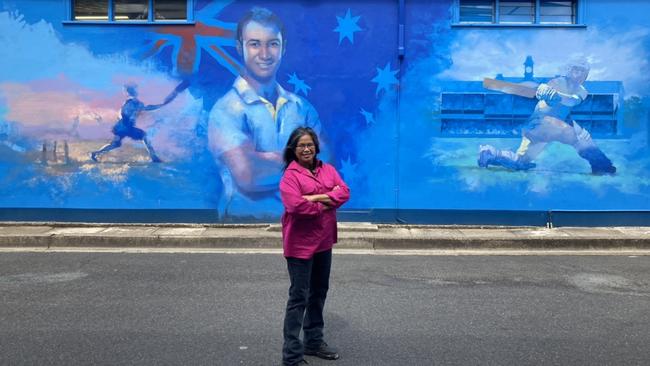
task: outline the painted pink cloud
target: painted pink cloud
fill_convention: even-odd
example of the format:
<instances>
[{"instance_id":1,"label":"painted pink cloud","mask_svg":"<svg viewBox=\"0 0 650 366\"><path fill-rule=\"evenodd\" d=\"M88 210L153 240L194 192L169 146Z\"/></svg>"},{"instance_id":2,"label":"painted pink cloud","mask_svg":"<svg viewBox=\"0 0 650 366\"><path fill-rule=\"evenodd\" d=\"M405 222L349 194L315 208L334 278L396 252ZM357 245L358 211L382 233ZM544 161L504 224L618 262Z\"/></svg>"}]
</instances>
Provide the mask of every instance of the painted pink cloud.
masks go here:
<instances>
[{"instance_id":1,"label":"painted pink cloud","mask_svg":"<svg viewBox=\"0 0 650 366\"><path fill-rule=\"evenodd\" d=\"M0 94L6 104L6 110L5 119L18 124L22 134L36 138L60 134L64 135L74 127L76 117L79 118L79 128L90 123L87 116L96 116L104 120L115 120L121 101L115 96L110 96L81 87L63 77L53 79L39 80L24 84L12 83L0 83ZM95 121L95 129L99 127Z\"/></svg>"},{"instance_id":2,"label":"painted pink cloud","mask_svg":"<svg viewBox=\"0 0 650 366\"><path fill-rule=\"evenodd\" d=\"M111 129L119 117L121 107L128 96L122 91L125 83L138 83L139 99L146 104L160 104L176 85L174 81L142 77L131 77L124 75L118 75L113 78L113 87L108 91L100 91L87 88L63 76L51 79L36 80L28 83L0 83L0 100L6 105L4 119L16 124L21 135L38 140L49 139L111 140L113 136ZM146 130L162 157L179 158L188 155L187 136L191 136L201 111L200 102L191 97L188 92L183 92L171 103L158 110L143 112L138 116L137 127Z\"/></svg>"}]
</instances>

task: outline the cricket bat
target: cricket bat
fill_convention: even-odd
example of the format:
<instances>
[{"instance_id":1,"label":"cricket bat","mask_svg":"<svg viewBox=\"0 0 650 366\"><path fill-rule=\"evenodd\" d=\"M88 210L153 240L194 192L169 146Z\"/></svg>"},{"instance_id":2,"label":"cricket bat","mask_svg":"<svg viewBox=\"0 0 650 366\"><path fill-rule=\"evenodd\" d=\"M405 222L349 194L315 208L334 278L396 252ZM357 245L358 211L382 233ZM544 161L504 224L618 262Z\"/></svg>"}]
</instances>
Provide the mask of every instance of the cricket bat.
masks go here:
<instances>
[{"instance_id":1,"label":"cricket bat","mask_svg":"<svg viewBox=\"0 0 650 366\"><path fill-rule=\"evenodd\" d=\"M483 82L483 86L485 89L497 91L502 92L507 94L516 95L528 98L536 98L537 84L531 83L516 83L510 82L489 78L484 78Z\"/></svg>"}]
</instances>

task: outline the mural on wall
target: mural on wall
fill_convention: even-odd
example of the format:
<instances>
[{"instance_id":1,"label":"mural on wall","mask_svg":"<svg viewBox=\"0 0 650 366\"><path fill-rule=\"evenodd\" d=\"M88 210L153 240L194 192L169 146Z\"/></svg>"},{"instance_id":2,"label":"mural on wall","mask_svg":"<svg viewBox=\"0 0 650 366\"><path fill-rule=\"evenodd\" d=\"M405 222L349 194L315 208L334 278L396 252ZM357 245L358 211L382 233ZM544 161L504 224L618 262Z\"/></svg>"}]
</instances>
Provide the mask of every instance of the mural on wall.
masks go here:
<instances>
[{"instance_id":1,"label":"mural on wall","mask_svg":"<svg viewBox=\"0 0 650 366\"><path fill-rule=\"evenodd\" d=\"M650 25L647 20L630 13L650 9L649 5L632 1L621 9L602 3L589 2L588 27L473 27L452 25L451 3L443 4L415 4L407 8L406 69L401 80L403 93L400 98L399 207L403 209L424 209L432 207L445 209L572 210L647 209L650 205L648 130L649 85L648 68ZM381 139L369 141L369 145L381 145Z\"/></svg>"},{"instance_id":2,"label":"mural on wall","mask_svg":"<svg viewBox=\"0 0 650 366\"><path fill-rule=\"evenodd\" d=\"M44 20L29 22L19 10L0 13L4 46L17 52L8 53L2 62L0 89L3 122L11 127L6 140L22 149L3 150L0 159L3 181L2 186L2 207L74 207L141 208L165 206L184 207L180 200L186 200L191 207L204 190L183 177L190 168L191 150L195 124L201 109L200 103L187 92L165 101L167 105L160 109L151 108L149 101L162 100L179 83L150 64L133 61L118 54L108 55L93 54L84 43L64 42L61 38L61 30ZM117 137L129 137L144 140L145 130L149 146L156 146L156 153L167 163L160 167L151 166L146 147L129 143L98 158L91 152L99 150L114 135L113 147L123 141ZM168 201L170 196L176 196L177 203ZM135 128L135 120L143 132ZM179 186L185 189L173 192ZM30 4L25 3L26 11Z\"/></svg>"},{"instance_id":3,"label":"mural on wall","mask_svg":"<svg viewBox=\"0 0 650 366\"><path fill-rule=\"evenodd\" d=\"M282 211L277 192L283 148L294 127L307 124L319 132L324 143L320 157L336 165L353 191L348 209L650 209L650 163L648 116L650 101L650 25L644 17L620 13L626 24L615 21L611 5L590 3L587 28L471 28L452 25L453 1L406 3L405 59L398 58L398 10L396 2L220 1L195 0L193 25L84 25L63 23L66 0L44 3L36 1L4 1L0 9L0 46L11 51L0 62L0 207L143 208L203 208L219 210L221 220L276 219ZM645 14L650 5L635 3L635 14Z\"/></svg>"},{"instance_id":4,"label":"mural on wall","mask_svg":"<svg viewBox=\"0 0 650 366\"><path fill-rule=\"evenodd\" d=\"M2 207L179 208L217 208L223 218L275 218L282 212L277 187L281 172L281 153L289 134L296 126L307 125L319 131L324 142L320 157L339 166L348 180L364 186L355 169L357 156L354 135L372 126L374 100L397 82L390 69L394 51L391 47L369 50L373 44L356 47L367 29L362 14L343 3L321 5L322 11L314 12L310 3L230 1L195 1L194 25L114 26L65 24L34 2L4 2L0 20L3 31L25 49L2 61L3 72L0 78L3 130L13 132L3 135L3 145L13 147L12 154L2 154L3 185ZM374 34L386 40L393 38L395 5L387 1L373 5ZM335 60L353 52L359 62L340 66ZM59 10L65 9L65 1L58 1ZM378 22L387 13L391 20ZM345 84L332 81L341 77Z\"/></svg>"}]
</instances>

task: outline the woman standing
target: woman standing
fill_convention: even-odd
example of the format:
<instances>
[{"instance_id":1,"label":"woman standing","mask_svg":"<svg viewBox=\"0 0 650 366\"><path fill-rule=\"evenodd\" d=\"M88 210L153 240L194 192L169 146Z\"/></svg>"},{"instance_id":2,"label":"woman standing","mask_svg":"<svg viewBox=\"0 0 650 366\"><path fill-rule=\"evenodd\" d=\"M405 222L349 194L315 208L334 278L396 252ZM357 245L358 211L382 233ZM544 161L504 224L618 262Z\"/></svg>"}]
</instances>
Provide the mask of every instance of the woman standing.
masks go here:
<instances>
[{"instance_id":1,"label":"woman standing","mask_svg":"<svg viewBox=\"0 0 650 366\"><path fill-rule=\"evenodd\" d=\"M280 183L280 191L285 210L282 216L283 246L290 279L289 299L287 303L284 326L283 365L307 364L302 355L312 355L323 359L334 360L339 358L339 354L323 340L323 310L328 289L332 255L332 248L337 239L336 209L349 199L349 189L332 165L324 163L316 158L320 150L318 136L311 128L301 127L294 130L290 136L284 151L285 171ZM299 337L301 328L304 334L304 344Z\"/></svg>"}]
</instances>

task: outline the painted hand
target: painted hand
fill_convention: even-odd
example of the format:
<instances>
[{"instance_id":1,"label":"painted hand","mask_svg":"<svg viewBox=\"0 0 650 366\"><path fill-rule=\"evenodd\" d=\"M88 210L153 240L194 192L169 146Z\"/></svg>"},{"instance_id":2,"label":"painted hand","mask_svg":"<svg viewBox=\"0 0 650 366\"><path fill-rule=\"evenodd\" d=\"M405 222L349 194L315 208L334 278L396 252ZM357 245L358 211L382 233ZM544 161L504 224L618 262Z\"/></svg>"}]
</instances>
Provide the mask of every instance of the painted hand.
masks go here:
<instances>
[{"instance_id":1,"label":"painted hand","mask_svg":"<svg viewBox=\"0 0 650 366\"><path fill-rule=\"evenodd\" d=\"M540 100L543 100L549 104L557 102L560 98L558 92L553 88L547 84L543 83L538 86L536 93L536 97Z\"/></svg>"},{"instance_id":2,"label":"painted hand","mask_svg":"<svg viewBox=\"0 0 650 366\"><path fill-rule=\"evenodd\" d=\"M188 88L190 84L190 80L182 80L175 88L165 99L163 103L164 106L172 101L173 101L178 94Z\"/></svg>"}]
</instances>

